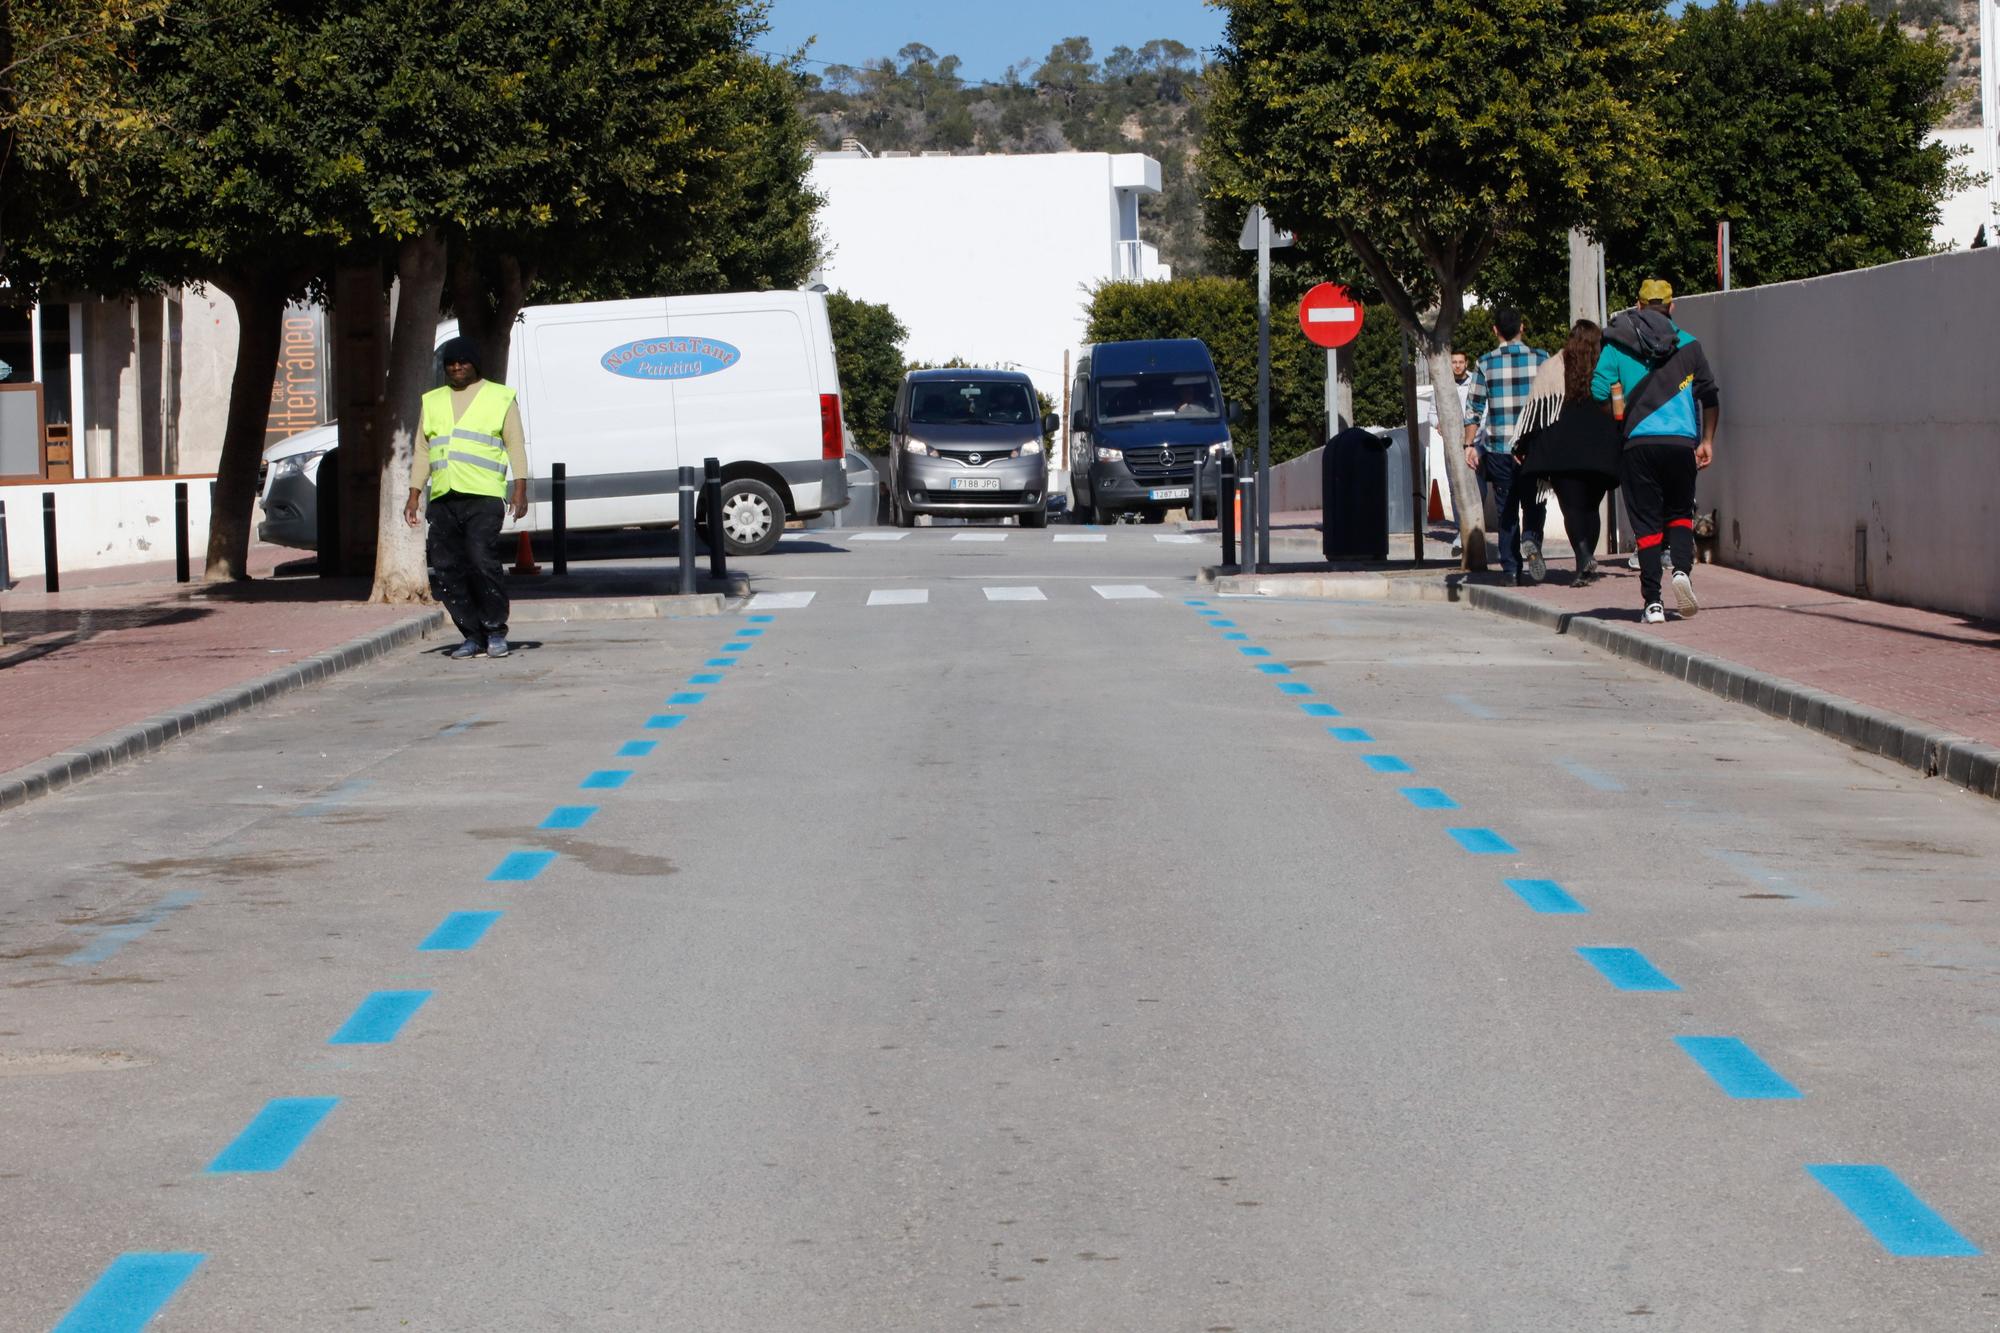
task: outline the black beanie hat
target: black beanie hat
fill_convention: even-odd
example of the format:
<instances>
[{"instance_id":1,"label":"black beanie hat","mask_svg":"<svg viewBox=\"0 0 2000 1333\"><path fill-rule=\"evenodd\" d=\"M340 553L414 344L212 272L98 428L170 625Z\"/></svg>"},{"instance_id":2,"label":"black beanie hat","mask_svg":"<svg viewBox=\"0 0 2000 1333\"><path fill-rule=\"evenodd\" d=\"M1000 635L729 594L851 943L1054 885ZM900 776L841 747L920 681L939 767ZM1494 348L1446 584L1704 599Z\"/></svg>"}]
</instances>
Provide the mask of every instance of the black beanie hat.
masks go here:
<instances>
[{"instance_id":1,"label":"black beanie hat","mask_svg":"<svg viewBox=\"0 0 2000 1333\"><path fill-rule=\"evenodd\" d=\"M481 370L481 357L477 343L472 338L461 335L450 339L438 349L439 365L455 362L465 362L473 365L476 370Z\"/></svg>"}]
</instances>

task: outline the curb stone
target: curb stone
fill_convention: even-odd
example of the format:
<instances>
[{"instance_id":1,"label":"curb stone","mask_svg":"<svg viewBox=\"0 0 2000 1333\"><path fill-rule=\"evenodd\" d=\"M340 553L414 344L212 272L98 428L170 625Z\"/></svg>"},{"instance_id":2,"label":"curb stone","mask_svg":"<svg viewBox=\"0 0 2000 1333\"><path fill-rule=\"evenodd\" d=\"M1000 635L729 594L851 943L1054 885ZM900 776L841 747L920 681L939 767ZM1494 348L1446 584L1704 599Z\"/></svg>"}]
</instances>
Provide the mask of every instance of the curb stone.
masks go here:
<instances>
[{"instance_id":1,"label":"curb stone","mask_svg":"<svg viewBox=\"0 0 2000 1333\"><path fill-rule=\"evenodd\" d=\"M1506 589L1466 583L1460 591L1471 607L1537 624L1671 676L1726 699L1826 735L1861 750L1896 761L1927 777L1937 777L1990 798L2000 798L2000 748L1902 715L1872 708L1858 702L1672 643L1633 628L1549 607Z\"/></svg>"},{"instance_id":2,"label":"curb stone","mask_svg":"<svg viewBox=\"0 0 2000 1333\"><path fill-rule=\"evenodd\" d=\"M431 611L350 641L259 678L235 685L192 703L103 734L75 747L0 775L0 811L8 810L160 749L171 740L272 699L324 681L345 670L365 664L409 642L430 636L445 621L443 611Z\"/></svg>"}]
</instances>

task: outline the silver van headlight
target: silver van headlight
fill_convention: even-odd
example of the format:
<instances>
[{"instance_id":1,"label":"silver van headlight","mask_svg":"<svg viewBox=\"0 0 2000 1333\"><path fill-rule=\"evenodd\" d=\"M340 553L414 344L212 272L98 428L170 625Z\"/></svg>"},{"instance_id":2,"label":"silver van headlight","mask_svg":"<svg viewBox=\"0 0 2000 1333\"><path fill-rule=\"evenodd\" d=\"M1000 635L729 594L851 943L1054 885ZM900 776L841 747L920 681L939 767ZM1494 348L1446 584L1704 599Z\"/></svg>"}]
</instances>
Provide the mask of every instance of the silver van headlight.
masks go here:
<instances>
[{"instance_id":1,"label":"silver van headlight","mask_svg":"<svg viewBox=\"0 0 2000 1333\"><path fill-rule=\"evenodd\" d=\"M321 460L330 449L324 449L290 456L271 463L272 479L280 479L295 476L316 477L317 468Z\"/></svg>"}]
</instances>

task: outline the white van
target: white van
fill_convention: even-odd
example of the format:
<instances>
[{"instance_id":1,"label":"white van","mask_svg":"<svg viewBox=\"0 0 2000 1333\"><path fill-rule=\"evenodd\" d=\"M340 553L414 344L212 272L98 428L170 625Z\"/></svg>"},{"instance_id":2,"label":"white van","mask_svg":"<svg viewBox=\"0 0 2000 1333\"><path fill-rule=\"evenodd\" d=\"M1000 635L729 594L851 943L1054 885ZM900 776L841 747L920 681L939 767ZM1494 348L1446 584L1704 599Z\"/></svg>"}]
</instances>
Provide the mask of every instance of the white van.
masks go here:
<instances>
[{"instance_id":1,"label":"white van","mask_svg":"<svg viewBox=\"0 0 2000 1333\"><path fill-rule=\"evenodd\" d=\"M721 463L723 526L730 554L760 554L774 547L787 521L839 509L847 503L840 391L824 294L775 291L528 307L514 330L505 382L517 390L529 452L531 510L519 528L540 532L553 526L547 481L553 463L567 469L567 525L574 530L670 525L679 518L675 470L714 457ZM333 443L331 427L303 433L268 449L262 539L310 548L317 545L314 487L319 459ZM439 344L457 333L455 322L438 330Z\"/></svg>"}]
</instances>

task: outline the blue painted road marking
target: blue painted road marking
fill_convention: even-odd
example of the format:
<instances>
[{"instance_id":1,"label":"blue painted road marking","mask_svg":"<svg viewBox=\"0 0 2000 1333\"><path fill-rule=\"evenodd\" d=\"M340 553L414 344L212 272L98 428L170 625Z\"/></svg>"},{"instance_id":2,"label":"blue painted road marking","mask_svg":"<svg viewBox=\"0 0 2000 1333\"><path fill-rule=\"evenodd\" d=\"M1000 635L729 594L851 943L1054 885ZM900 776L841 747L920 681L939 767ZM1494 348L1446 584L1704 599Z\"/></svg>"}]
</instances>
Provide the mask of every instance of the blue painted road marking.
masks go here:
<instances>
[{"instance_id":1,"label":"blue painted road marking","mask_svg":"<svg viewBox=\"0 0 2000 1333\"><path fill-rule=\"evenodd\" d=\"M746 620L752 624L768 624L774 621L775 617L767 614L747 615Z\"/></svg>"},{"instance_id":2,"label":"blue painted road marking","mask_svg":"<svg viewBox=\"0 0 2000 1333\"><path fill-rule=\"evenodd\" d=\"M487 878L490 882L532 881L557 857L554 851L515 851L509 853Z\"/></svg>"},{"instance_id":3,"label":"blue painted road marking","mask_svg":"<svg viewBox=\"0 0 2000 1333\"><path fill-rule=\"evenodd\" d=\"M1293 681L1280 681L1277 687L1280 693L1293 696L1302 696L1314 694L1313 687L1305 683Z\"/></svg>"},{"instance_id":4,"label":"blue painted road marking","mask_svg":"<svg viewBox=\"0 0 2000 1333\"><path fill-rule=\"evenodd\" d=\"M746 651L755 646L754 642L747 640L735 640L723 645L721 651L725 653L737 654Z\"/></svg>"},{"instance_id":5,"label":"blue painted road marking","mask_svg":"<svg viewBox=\"0 0 2000 1333\"><path fill-rule=\"evenodd\" d=\"M1518 850L1490 829L1480 828L1452 828L1447 831L1467 852L1479 854L1514 854Z\"/></svg>"},{"instance_id":6,"label":"blue painted road marking","mask_svg":"<svg viewBox=\"0 0 2000 1333\"><path fill-rule=\"evenodd\" d=\"M106 961L127 945L146 935L175 912L182 910L199 900L200 893L190 890L171 892L133 919L97 930L91 941L60 960L62 966L90 966Z\"/></svg>"},{"instance_id":7,"label":"blue painted road marking","mask_svg":"<svg viewBox=\"0 0 2000 1333\"><path fill-rule=\"evenodd\" d=\"M645 725L647 729L670 729L680 726L686 719L686 715L678 714L663 714L649 717Z\"/></svg>"},{"instance_id":8,"label":"blue painted road marking","mask_svg":"<svg viewBox=\"0 0 2000 1333\"><path fill-rule=\"evenodd\" d=\"M642 757L649 756L657 746L657 742L648 740L634 740L623 743L616 752L617 757Z\"/></svg>"},{"instance_id":9,"label":"blue painted road marking","mask_svg":"<svg viewBox=\"0 0 2000 1333\"><path fill-rule=\"evenodd\" d=\"M669 697L666 702L668 706L690 706L699 705L705 698L705 694L700 692L677 692Z\"/></svg>"},{"instance_id":10,"label":"blue painted road marking","mask_svg":"<svg viewBox=\"0 0 2000 1333\"><path fill-rule=\"evenodd\" d=\"M597 770L588 775L579 784L579 789L602 790L613 790L622 788L632 775L632 770Z\"/></svg>"},{"instance_id":11,"label":"blue painted road marking","mask_svg":"<svg viewBox=\"0 0 2000 1333\"><path fill-rule=\"evenodd\" d=\"M1240 642L1244 642L1248 640L1250 636L1246 632L1238 631L1223 634L1224 641Z\"/></svg>"},{"instance_id":12,"label":"blue painted road marking","mask_svg":"<svg viewBox=\"0 0 2000 1333\"><path fill-rule=\"evenodd\" d=\"M1256 665L1259 672L1269 675L1280 675L1291 674L1290 667L1280 663L1260 663Z\"/></svg>"},{"instance_id":13,"label":"blue painted road marking","mask_svg":"<svg viewBox=\"0 0 2000 1333\"><path fill-rule=\"evenodd\" d=\"M1459 804L1440 789L1429 787L1407 787L1401 789L1401 794L1414 806L1419 809L1446 810L1459 808Z\"/></svg>"},{"instance_id":14,"label":"blue painted road marking","mask_svg":"<svg viewBox=\"0 0 2000 1333\"><path fill-rule=\"evenodd\" d=\"M394 1041L404 1026L433 994L430 990L377 991L366 997L346 1022L327 1042L332 1045L369 1044L386 1044Z\"/></svg>"},{"instance_id":15,"label":"blue painted road marking","mask_svg":"<svg viewBox=\"0 0 2000 1333\"><path fill-rule=\"evenodd\" d=\"M1207 601L1203 599L1184 599L1184 604L1191 607L1204 607L1208 605Z\"/></svg>"},{"instance_id":16,"label":"blue painted road marking","mask_svg":"<svg viewBox=\"0 0 2000 1333\"><path fill-rule=\"evenodd\" d=\"M1344 743L1372 743L1373 737L1364 729L1353 727L1328 727L1327 732L1337 740Z\"/></svg>"},{"instance_id":17,"label":"blue painted road marking","mask_svg":"<svg viewBox=\"0 0 2000 1333\"><path fill-rule=\"evenodd\" d=\"M1729 1097L1741 1099L1798 1099L1803 1095L1739 1038L1718 1036L1682 1036L1675 1038L1676 1043L1701 1067Z\"/></svg>"},{"instance_id":18,"label":"blue painted road marking","mask_svg":"<svg viewBox=\"0 0 2000 1333\"><path fill-rule=\"evenodd\" d=\"M1233 629L1237 628L1237 623L1232 620L1218 618L1210 621L1211 627L1219 629Z\"/></svg>"},{"instance_id":19,"label":"blue painted road marking","mask_svg":"<svg viewBox=\"0 0 2000 1333\"><path fill-rule=\"evenodd\" d=\"M1919 1199L1891 1170L1878 1165L1808 1164L1805 1170L1856 1216L1891 1254L1907 1257L1976 1257L1982 1252Z\"/></svg>"},{"instance_id":20,"label":"blue painted road marking","mask_svg":"<svg viewBox=\"0 0 2000 1333\"><path fill-rule=\"evenodd\" d=\"M184 1252L129 1252L119 1255L56 1327L52 1333L139 1333L160 1312L204 1260L205 1254Z\"/></svg>"},{"instance_id":21,"label":"blue painted road marking","mask_svg":"<svg viewBox=\"0 0 2000 1333\"><path fill-rule=\"evenodd\" d=\"M466 951L478 944L490 928L504 914L499 910L453 911L418 946L419 951Z\"/></svg>"},{"instance_id":22,"label":"blue painted road marking","mask_svg":"<svg viewBox=\"0 0 2000 1333\"><path fill-rule=\"evenodd\" d=\"M1508 878L1503 883L1534 911L1549 914L1587 914L1587 910L1555 881L1543 879L1520 879Z\"/></svg>"},{"instance_id":23,"label":"blue painted road marking","mask_svg":"<svg viewBox=\"0 0 2000 1333\"><path fill-rule=\"evenodd\" d=\"M291 811L295 817L319 817L339 809L374 785L371 780L354 780L343 783L317 800Z\"/></svg>"},{"instance_id":24,"label":"blue painted road marking","mask_svg":"<svg viewBox=\"0 0 2000 1333\"><path fill-rule=\"evenodd\" d=\"M1625 785L1616 779L1574 760L1565 759L1558 761L1558 766L1578 780L1597 790L1607 792L1621 792L1626 790Z\"/></svg>"},{"instance_id":25,"label":"blue painted road marking","mask_svg":"<svg viewBox=\"0 0 2000 1333\"><path fill-rule=\"evenodd\" d=\"M700 673L690 676L688 684L711 685L723 683L725 677L718 673Z\"/></svg>"},{"instance_id":26,"label":"blue painted road marking","mask_svg":"<svg viewBox=\"0 0 2000 1333\"><path fill-rule=\"evenodd\" d=\"M1636 949L1620 947L1584 947L1577 950L1614 988L1623 991L1680 991L1680 987L1656 968Z\"/></svg>"},{"instance_id":27,"label":"blue painted road marking","mask_svg":"<svg viewBox=\"0 0 2000 1333\"><path fill-rule=\"evenodd\" d=\"M1398 756L1383 754L1374 754L1362 757L1364 763L1373 773L1398 774L1413 772L1412 768Z\"/></svg>"},{"instance_id":28,"label":"blue painted road marking","mask_svg":"<svg viewBox=\"0 0 2000 1333\"><path fill-rule=\"evenodd\" d=\"M207 1173L271 1172L282 1169L339 1101L332 1096L304 1098L276 1098L269 1101L238 1137L207 1166Z\"/></svg>"},{"instance_id":29,"label":"blue painted road marking","mask_svg":"<svg viewBox=\"0 0 2000 1333\"><path fill-rule=\"evenodd\" d=\"M724 656L707 659L703 665L710 667L732 667L738 664L739 659L733 656Z\"/></svg>"},{"instance_id":30,"label":"blue painted road marking","mask_svg":"<svg viewBox=\"0 0 2000 1333\"><path fill-rule=\"evenodd\" d=\"M558 806L537 826L542 829L563 830L581 828L598 812L599 806Z\"/></svg>"},{"instance_id":31,"label":"blue painted road marking","mask_svg":"<svg viewBox=\"0 0 2000 1333\"><path fill-rule=\"evenodd\" d=\"M744 629L740 628L733 632L737 639L747 639L760 637L766 633L764 629ZM765 617L766 621L771 617Z\"/></svg>"},{"instance_id":32,"label":"blue painted road marking","mask_svg":"<svg viewBox=\"0 0 2000 1333\"><path fill-rule=\"evenodd\" d=\"M1238 649L1240 654L1252 657L1267 657L1271 655L1269 649L1259 646L1245 646Z\"/></svg>"},{"instance_id":33,"label":"blue painted road marking","mask_svg":"<svg viewBox=\"0 0 2000 1333\"><path fill-rule=\"evenodd\" d=\"M1341 715L1339 710L1332 705L1322 702L1314 702L1300 705L1301 710L1308 716L1315 717L1333 717Z\"/></svg>"},{"instance_id":34,"label":"blue painted road marking","mask_svg":"<svg viewBox=\"0 0 2000 1333\"><path fill-rule=\"evenodd\" d=\"M1449 694L1444 696L1445 701L1472 717L1483 720L1495 720L1498 715L1490 709L1475 702L1463 694Z\"/></svg>"}]
</instances>

